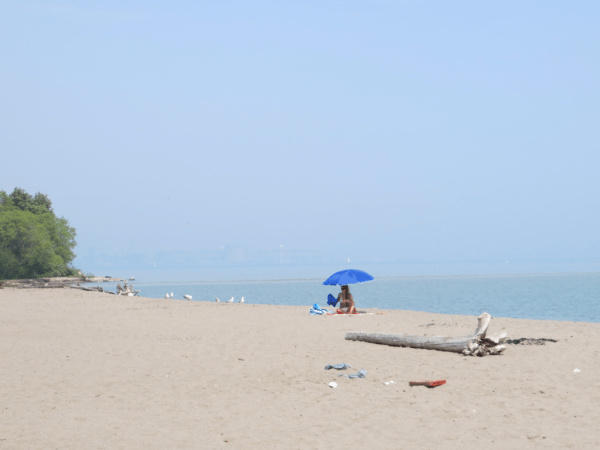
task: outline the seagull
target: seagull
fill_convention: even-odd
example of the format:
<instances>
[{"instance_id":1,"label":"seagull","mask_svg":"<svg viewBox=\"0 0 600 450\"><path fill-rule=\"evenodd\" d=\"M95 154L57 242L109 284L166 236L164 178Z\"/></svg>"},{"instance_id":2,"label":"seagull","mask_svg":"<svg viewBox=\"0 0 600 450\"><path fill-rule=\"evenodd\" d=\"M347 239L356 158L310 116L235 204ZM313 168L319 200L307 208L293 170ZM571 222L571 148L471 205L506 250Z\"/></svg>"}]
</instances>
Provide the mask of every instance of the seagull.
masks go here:
<instances>
[{"instance_id":1,"label":"seagull","mask_svg":"<svg viewBox=\"0 0 600 450\"><path fill-rule=\"evenodd\" d=\"M350 263L350 259L348 256L347 261L349 263Z\"/></svg>"},{"instance_id":2,"label":"seagull","mask_svg":"<svg viewBox=\"0 0 600 450\"><path fill-rule=\"evenodd\" d=\"M227 303L233 303L234 301L234 297L230 297L232 298L228 300Z\"/></svg>"},{"instance_id":3,"label":"seagull","mask_svg":"<svg viewBox=\"0 0 600 450\"><path fill-rule=\"evenodd\" d=\"M192 296L190 295L184 295L183 297L187 300L189 301L192 300Z\"/></svg>"},{"instance_id":4,"label":"seagull","mask_svg":"<svg viewBox=\"0 0 600 450\"><path fill-rule=\"evenodd\" d=\"M172 298L174 296L173 292L171 292L170 297Z\"/></svg>"},{"instance_id":5,"label":"seagull","mask_svg":"<svg viewBox=\"0 0 600 450\"><path fill-rule=\"evenodd\" d=\"M239 302L240 303L244 303L244 298L243 296Z\"/></svg>"},{"instance_id":6,"label":"seagull","mask_svg":"<svg viewBox=\"0 0 600 450\"><path fill-rule=\"evenodd\" d=\"M220 303L220 299L218 298L216 298L215 301L216 303Z\"/></svg>"},{"instance_id":7,"label":"seagull","mask_svg":"<svg viewBox=\"0 0 600 450\"><path fill-rule=\"evenodd\" d=\"M169 294L167 293L165 297L166 299L170 298Z\"/></svg>"}]
</instances>

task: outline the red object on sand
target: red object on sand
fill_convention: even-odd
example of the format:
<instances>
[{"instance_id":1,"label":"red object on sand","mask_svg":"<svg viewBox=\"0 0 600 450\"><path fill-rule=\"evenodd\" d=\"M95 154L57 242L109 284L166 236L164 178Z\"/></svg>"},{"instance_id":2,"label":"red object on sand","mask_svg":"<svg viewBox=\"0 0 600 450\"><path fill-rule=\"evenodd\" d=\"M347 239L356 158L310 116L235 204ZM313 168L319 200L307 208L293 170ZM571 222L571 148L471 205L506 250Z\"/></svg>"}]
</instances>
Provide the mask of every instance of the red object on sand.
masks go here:
<instances>
[{"instance_id":1,"label":"red object on sand","mask_svg":"<svg viewBox=\"0 0 600 450\"><path fill-rule=\"evenodd\" d=\"M446 380L419 380L415 381L410 381L409 384L411 386L417 386L422 385L431 388L445 384L446 384Z\"/></svg>"}]
</instances>

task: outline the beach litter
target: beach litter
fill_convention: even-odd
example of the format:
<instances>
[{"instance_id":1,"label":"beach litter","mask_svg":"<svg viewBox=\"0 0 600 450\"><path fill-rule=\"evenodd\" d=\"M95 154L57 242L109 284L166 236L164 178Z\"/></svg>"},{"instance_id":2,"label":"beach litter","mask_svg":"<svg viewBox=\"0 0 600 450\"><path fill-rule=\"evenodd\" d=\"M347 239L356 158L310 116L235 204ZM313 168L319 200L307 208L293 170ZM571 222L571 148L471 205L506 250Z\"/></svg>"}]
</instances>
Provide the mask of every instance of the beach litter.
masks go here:
<instances>
[{"instance_id":1,"label":"beach litter","mask_svg":"<svg viewBox=\"0 0 600 450\"><path fill-rule=\"evenodd\" d=\"M411 387L414 386L425 386L429 388L433 388L441 385L446 384L446 380L418 380L416 381L410 381L409 384Z\"/></svg>"},{"instance_id":2,"label":"beach litter","mask_svg":"<svg viewBox=\"0 0 600 450\"><path fill-rule=\"evenodd\" d=\"M335 382L330 382L329 385L329 387L333 388L337 388L337 383Z\"/></svg>"},{"instance_id":3,"label":"beach litter","mask_svg":"<svg viewBox=\"0 0 600 450\"><path fill-rule=\"evenodd\" d=\"M388 382L384 382L384 386L385 385L395 384L395 382L391 380Z\"/></svg>"},{"instance_id":4,"label":"beach litter","mask_svg":"<svg viewBox=\"0 0 600 450\"><path fill-rule=\"evenodd\" d=\"M340 364L333 365L329 365L325 366L324 370L336 369L337 370L344 370L352 367L344 363L340 363Z\"/></svg>"},{"instance_id":5,"label":"beach litter","mask_svg":"<svg viewBox=\"0 0 600 450\"><path fill-rule=\"evenodd\" d=\"M345 374L341 374L337 376L339 377L343 376L350 379L355 378L365 378L366 376L366 370L362 369L357 372L357 373L347 375Z\"/></svg>"},{"instance_id":6,"label":"beach litter","mask_svg":"<svg viewBox=\"0 0 600 450\"><path fill-rule=\"evenodd\" d=\"M580 370L576 368L575 370L574 368L574 373L580 373L581 371Z\"/></svg>"}]
</instances>

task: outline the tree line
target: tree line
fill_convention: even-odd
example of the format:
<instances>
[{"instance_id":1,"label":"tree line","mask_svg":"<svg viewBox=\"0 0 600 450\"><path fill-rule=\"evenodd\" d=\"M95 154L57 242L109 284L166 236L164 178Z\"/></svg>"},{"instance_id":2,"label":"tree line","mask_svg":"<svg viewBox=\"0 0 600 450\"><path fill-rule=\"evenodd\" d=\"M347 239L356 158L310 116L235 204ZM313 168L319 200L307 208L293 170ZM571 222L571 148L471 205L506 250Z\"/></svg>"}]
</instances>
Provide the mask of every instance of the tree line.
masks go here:
<instances>
[{"instance_id":1,"label":"tree line","mask_svg":"<svg viewBox=\"0 0 600 450\"><path fill-rule=\"evenodd\" d=\"M76 256L73 251L76 245L75 237L77 232L64 217L56 217L52 207L52 203L48 196L38 192L33 197L21 188L15 188L11 195L0 190L0 280L57 276L68 276L75 275L78 271L70 265Z\"/></svg>"}]
</instances>

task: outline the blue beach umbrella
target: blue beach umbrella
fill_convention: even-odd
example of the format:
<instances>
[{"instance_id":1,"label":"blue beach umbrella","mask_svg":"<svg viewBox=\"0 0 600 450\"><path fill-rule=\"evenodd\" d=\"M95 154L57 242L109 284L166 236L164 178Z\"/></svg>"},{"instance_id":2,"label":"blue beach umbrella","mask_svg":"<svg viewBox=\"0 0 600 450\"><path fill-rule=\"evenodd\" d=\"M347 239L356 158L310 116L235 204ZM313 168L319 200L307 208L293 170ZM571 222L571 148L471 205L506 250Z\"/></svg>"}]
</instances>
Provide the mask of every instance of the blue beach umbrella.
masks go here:
<instances>
[{"instance_id":1,"label":"blue beach umbrella","mask_svg":"<svg viewBox=\"0 0 600 450\"><path fill-rule=\"evenodd\" d=\"M342 285L355 284L369 281L374 280L374 277L363 271L359 270L352 269L348 269L337 272L329 277L322 285Z\"/></svg>"}]
</instances>

